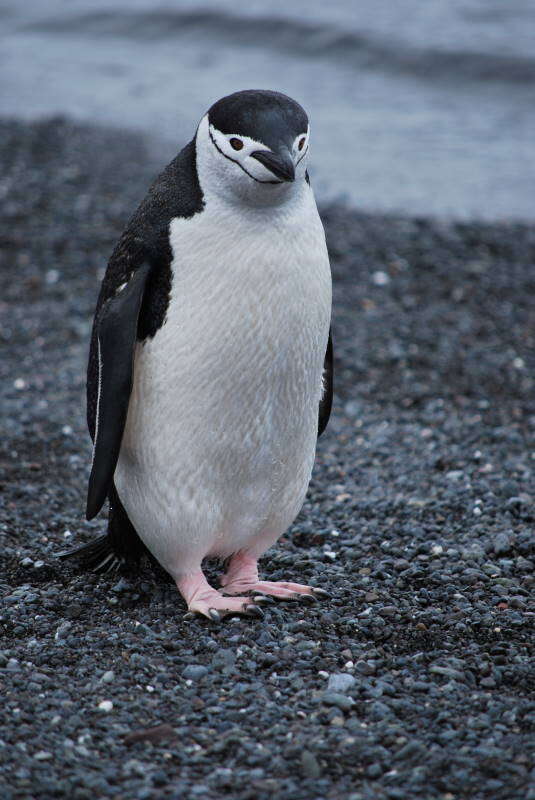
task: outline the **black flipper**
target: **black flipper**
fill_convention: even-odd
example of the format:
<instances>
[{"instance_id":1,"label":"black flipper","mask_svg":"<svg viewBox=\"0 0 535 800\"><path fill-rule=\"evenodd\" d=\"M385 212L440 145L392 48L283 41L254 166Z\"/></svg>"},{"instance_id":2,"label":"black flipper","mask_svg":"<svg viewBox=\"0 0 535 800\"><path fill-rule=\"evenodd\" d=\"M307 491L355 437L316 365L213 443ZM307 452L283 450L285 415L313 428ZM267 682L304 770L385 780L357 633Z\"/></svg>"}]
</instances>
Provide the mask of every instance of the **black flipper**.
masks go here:
<instances>
[{"instance_id":1,"label":"black flipper","mask_svg":"<svg viewBox=\"0 0 535 800\"><path fill-rule=\"evenodd\" d=\"M134 349L137 336L138 320L146 284L150 271L150 264L144 263L134 271L123 289L105 302L100 311L97 324L98 362L99 380L92 467L89 481L86 514L88 520L92 519L101 509L111 489L125 424L132 385Z\"/></svg>"},{"instance_id":2,"label":"black flipper","mask_svg":"<svg viewBox=\"0 0 535 800\"><path fill-rule=\"evenodd\" d=\"M331 331L329 331L328 341L324 363L324 371L323 375L324 389L320 402L319 407L318 438L324 432L329 420L332 406L333 394L333 347Z\"/></svg>"}]
</instances>

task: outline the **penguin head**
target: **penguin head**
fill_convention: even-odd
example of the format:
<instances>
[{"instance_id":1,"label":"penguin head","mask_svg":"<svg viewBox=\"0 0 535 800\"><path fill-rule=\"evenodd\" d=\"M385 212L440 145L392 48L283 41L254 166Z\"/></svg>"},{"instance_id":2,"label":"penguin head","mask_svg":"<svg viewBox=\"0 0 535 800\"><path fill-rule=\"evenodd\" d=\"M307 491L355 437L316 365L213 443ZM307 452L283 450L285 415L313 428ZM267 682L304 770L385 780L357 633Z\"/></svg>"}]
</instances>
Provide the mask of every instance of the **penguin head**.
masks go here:
<instances>
[{"instance_id":1,"label":"penguin head","mask_svg":"<svg viewBox=\"0 0 535 800\"><path fill-rule=\"evenodd\" d=\"M306 165L309 146L309 126L307 114L298 103L282 93L260 90L245 90L227 96L216 102L202 119L197 134L197 164L202 187L233 198L256 204L276 203L283 201L305 181Z\"/></svg>"}]
</instances>

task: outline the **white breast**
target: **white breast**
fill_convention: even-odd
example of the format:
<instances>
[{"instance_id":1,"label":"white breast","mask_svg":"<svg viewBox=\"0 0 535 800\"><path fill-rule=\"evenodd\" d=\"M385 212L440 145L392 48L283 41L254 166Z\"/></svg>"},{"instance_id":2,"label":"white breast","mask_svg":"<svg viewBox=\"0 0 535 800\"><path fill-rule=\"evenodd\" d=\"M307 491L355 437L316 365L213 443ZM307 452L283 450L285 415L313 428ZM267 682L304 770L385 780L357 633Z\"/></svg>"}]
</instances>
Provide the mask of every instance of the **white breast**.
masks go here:
<instances>
[{"instance_id":1,"label":"white breast","mask_svg":"<svg viewBox=\"0 0 535 800\"><path fill-rule=\"evenodd\" d=\"M303 190L287 208L233 210L208 199L204 210L189 220L174 219L169 229L173 254L172 287L166 322L153 338L138 346L135 359L134 384L116 477L119 495L139 535L164 566L175 575L207 554L229 554L255 537L276 540L293 519L302 504L314 458L323 363L330 319L331 293L330 272L323 231L311 190L303 183Z\"/></svg>"}]
</instances>

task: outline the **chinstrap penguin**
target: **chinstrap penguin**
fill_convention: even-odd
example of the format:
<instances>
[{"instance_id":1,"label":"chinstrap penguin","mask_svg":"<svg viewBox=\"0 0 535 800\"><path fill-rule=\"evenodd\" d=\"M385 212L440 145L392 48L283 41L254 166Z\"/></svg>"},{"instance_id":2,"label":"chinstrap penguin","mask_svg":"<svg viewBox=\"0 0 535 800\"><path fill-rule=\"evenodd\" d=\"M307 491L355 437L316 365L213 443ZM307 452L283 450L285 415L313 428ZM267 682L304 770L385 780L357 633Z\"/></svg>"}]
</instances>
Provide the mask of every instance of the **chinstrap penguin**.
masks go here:
<instances>
[{"instance_id":1,"label":"chinstrap penguin","mask_svg":"<svg viewBox=\"0 0 535 800\"><path fill-rule=\"evenodd\" d=\"M171 574L190 611L217 620L228 614L262 615L257 603L266 598L311 599L326 593L298 583L261 581L256 561L288 529L302 506L312 472L317 438L327 424L332 403L331 276L324 233L308 177L309 122L300 104L279 92L247 90L222 98L203 116L195 136L158 177L122 235L110 259L97 302L90 349L87 384L87 418L94 449L87 503L87 519L95 517L108 497L110 505L107 535L66 555L78 556L85 568L103 570L126 560L135 560L147 551ZM205 556L226 559L220 591L209 585L201 569Z\"/></svg>"}]
</instances>

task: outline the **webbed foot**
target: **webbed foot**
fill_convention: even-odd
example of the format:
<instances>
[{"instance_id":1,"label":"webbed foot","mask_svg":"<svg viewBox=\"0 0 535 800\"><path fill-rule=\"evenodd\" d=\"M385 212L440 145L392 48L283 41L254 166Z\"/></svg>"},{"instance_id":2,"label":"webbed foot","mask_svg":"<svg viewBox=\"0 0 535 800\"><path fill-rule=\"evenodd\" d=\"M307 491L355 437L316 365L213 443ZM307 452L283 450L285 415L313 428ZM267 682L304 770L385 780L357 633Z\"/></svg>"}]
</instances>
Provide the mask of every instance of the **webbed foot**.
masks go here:
<instances>
[{"instance_id":1,"label":"webbed foot","mask_svg":"<svg viewBox=\"0 0 535 800\"><path fill-rule=\"evenodd\" d=\"M230 559L226 573L221 578L222 591L223 595L253 594L253 600L257 602L266 602L267 598L271 597L283 600L302 600L314 603L316 599L328 597L328 593L321 589L297 583L281 581L277 582L267 581L261 581L258 576L257 559L243 552L238 552Z\"/></svg>"},{"instance_id":2,"label":"webbed foot","mask_svg":"<svg viewBox=\"0 0 535 800\"><path fill-rule=\"evenodd\" d=\"M224 617L235 614L258 618L263 617L263 612L250 596L227 597L209 585L201 570L197 572L176 580L177 587L188 605L188 611L184 618L190 619L195 615L202 615L215 622L220 622Z\"/></svg>"}]
</instances>

